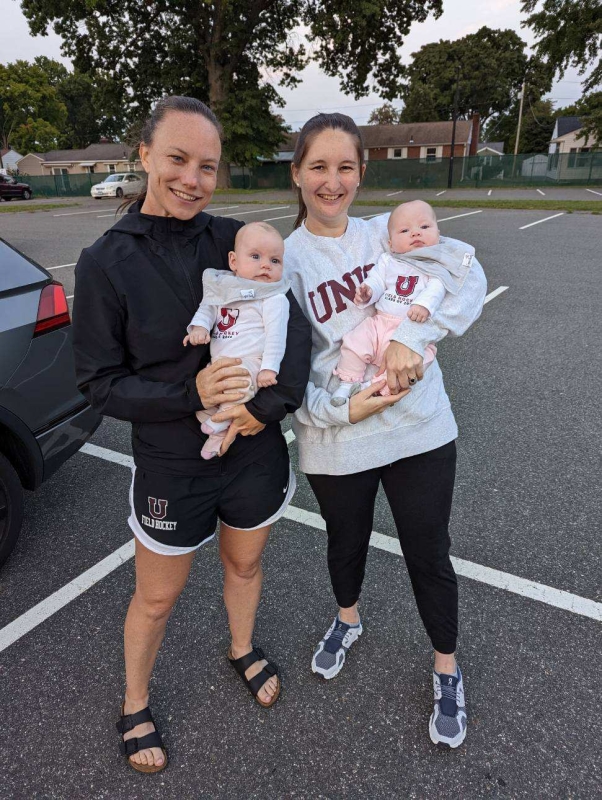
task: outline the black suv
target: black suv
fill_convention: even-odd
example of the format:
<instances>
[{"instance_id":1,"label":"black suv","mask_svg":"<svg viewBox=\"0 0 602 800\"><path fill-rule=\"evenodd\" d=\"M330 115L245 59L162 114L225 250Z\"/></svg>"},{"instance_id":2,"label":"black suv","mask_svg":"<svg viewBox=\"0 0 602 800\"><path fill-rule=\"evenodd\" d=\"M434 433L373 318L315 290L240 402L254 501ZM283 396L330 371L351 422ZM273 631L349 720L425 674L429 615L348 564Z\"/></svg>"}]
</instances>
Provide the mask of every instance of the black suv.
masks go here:
<instances>
[{"instance_id":1,"label":"black suv","mask_svg":"<svg viewBox=\"0 0 602 800\"><path fill-rule=\"evenodd\" d=\"M100 424L101 418L87 403L76 387L70 315L63 287L44 269L0 239L0 565L7 559L19 535L23 516L23 489L34 490L51 475L72 455L77 452Z\"/></svg>"},{"instance_id":2,"label":"black suv","mask_svg":"<svg viewBox=\"0 0 602 800\"><path fill-rule=\"evenodd\" d=\"M18 182L15 178L4 175L0 175L0 198L7 201L17 198L28 200L32 197L32 189L29 184Z\"/></svg>"}]
</instances>

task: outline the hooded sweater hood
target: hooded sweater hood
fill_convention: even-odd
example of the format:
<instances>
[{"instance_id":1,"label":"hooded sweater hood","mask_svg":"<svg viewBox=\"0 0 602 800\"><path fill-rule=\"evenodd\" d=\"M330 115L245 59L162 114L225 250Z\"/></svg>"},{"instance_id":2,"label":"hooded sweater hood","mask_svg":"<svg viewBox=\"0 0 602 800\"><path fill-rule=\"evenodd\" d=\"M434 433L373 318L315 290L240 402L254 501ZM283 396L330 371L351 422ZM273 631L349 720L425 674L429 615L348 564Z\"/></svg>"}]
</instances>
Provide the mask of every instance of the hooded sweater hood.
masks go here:
<instances>
[{"instance_id":1,"label":"hooded sweater hood","mask_svg":"<svg viewBox=\"0 0 602 800\"><path fill-rule=\"evenodd\" d=\"M206 304L213 305L231 304L247 300L263 300L281 294L286 294L290 288L290 281L284 278L279 281L266 283L238 277L235 273L228 271L208 268L203 273L203 299Z\"/></svg>"},{"instance_id":2,"label":"hooded sweater hood","mask_svg":"<svg viewBox=\"0 0 602 800\"><path fill-rule=\"evenodd\" d=\"M394 260L408 264L428 276L438 278L443 284L448 292L457 295L462 288L470 270L475 252L474 247L462 241L442 236L438 244L417 249L403 254L391 252L391 256Z\"/></svg>"}]
</instances>

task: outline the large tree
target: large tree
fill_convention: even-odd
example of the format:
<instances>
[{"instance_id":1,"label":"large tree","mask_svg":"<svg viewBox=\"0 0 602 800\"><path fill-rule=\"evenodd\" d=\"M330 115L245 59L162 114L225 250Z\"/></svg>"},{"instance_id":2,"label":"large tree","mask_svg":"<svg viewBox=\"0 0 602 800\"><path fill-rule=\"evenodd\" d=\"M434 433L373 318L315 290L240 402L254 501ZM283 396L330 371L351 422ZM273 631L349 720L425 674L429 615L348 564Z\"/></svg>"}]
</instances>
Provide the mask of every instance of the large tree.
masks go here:
<instances>
[{"instance_id":1,"label":"large tree","mask_svg":"<svg viewBox=\"0 0 602 800\"><path fill-rule=\"evenodd\" d=\"M406 69L406 78L401 88L401 96L405 104L401 117L402 122L427 121L426 117L435 120L446 120L451 118L456 87L458 83L458 117L467 118L477 111L484 122L493 115L506 112L517 95L529 67L529 59L525 52L525 43L513 30L494 30L483 26L477 32L453 41L442 40L425 45L417 52L412 54L413 61Z\"/></svg>"},{"instance_id":2,"label":"large tree","mask_svg":"<svg viewBox=\"0 0 602 800\"><path fill-rule=\"evenodd\" d=\"M525 97L518 153L547 153L549 144L555 123L555 116L552 100L532 100L526 91ZM505 154L513 153L515 145L519 110L518 98L508 112L491 119L483 133L482 139L489 141L503 141Z\"/></svg>"},{"instance_id":3,"label":"large tree","mask_svg":"<svg viewBox=\"0 0 602 800\"><path fill-rule=\"evenodd\" d=\"M144 116L161 94L174 92L192 95L206 101L225 123L225 158L243 160L260 155L271 156L282 139L284 127L270 115L270 104L279 105L278 94L269 81L288 87L298 84L300 71L313 57L327 74L339 76L343 90L358 97L368 94L374 84L385 92L397 84L404 70L397 52L412 23L425 20L430 13L440 15L443 0L329 0L319 3L312 0L180 0L177 4L166 0L119 0L21 0L32 33L44 35L50 25L63 39L63 51L80 71L89 73L100 69L109 74L122 89L123 116L129 122ZM311 56L293 31L303 24L311 45Z\"/></svg>"},{"instance_id":4,"label":"large tree","mask_svg":"<svg viewBox=\"0 0 602 800\"><path fill-rule=\"evenodd\" d=\"M368 125L388 125L397 124L400 120L400 111L391 104L389 103L385 103L381 106L376 108L372 111L368 120Z\"/></svg>"},{"instance_id":5,"label":"large tree","mask_svg":"<svg viewBox=\"0 0 602 800\"><path fill-rule=\"evenodd\" d=\"M17 60L16 62L0 66L0 133L2 147L11 145L16 149L22 151L38 150L43 151L57 146L61 130L65 123L67 115L66 107L59 97L57 89L51 82L43 67L38 64L31 64L23 60Z\"/></svg>"}]
</instances>

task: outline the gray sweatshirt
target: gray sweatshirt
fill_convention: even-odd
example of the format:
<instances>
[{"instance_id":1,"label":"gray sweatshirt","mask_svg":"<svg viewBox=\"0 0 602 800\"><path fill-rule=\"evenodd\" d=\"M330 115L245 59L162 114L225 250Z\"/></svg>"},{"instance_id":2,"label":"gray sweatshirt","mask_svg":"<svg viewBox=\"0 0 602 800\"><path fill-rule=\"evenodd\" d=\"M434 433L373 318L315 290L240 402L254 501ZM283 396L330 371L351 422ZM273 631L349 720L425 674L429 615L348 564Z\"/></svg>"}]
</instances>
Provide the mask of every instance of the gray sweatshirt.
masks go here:
<instances>
[{"instance_id":1,"label":"gray sweatshirt","mask_svg":"<svg viewBox=\"0 0 602 800\"><path fill-rule=\"evenodd\" d=\"M354 291L388 246L387 214L368 220L350 216L346 232L338 238L314 236L302 224L285 241L285 270L296 298L312 326L312 356L310 378L302 407L294 414L293 427L299 444L301 469L308 474L348 474L373 468L440 447L456 438L457 428L436 359L409 394L391 408L354 425L349 422L349 405L333 407L329 398L340 382L332 373L338 361L342 337L368 316L375 314L374 306L361 309L353 304ZM486 280L481 266L475 257L467 270L451 258L447 265L454 276L461 270L464 282L456 294L448 292L435 313L424 324L403 319L392 338L423 356L427 344L438 342L447 335L460 336L480 315L486 291ZM447 266L443 252L466 254L467 245L441 236L440 263Z\"/></svg>"}]
</instances>

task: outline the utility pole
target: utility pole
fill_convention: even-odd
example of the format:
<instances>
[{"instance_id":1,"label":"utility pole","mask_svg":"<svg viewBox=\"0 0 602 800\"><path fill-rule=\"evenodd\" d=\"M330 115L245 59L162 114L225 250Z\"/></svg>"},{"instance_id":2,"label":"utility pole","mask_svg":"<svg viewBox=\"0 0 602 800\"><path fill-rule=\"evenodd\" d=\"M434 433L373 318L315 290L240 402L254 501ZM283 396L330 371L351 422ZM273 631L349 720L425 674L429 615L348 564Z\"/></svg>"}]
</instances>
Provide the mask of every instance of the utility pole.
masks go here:
<instances>
[{"instance_id":1,"label":"utility pole","mask_svg":"<svg viewBox=\"0 0 602 800\"><path fill-rule=\"evenodd\" d=\"M451 148L449 165L448 184L448 188L452 189L453 178L454 156L457 115L457 111L459 99L459 90L460 68L459 63L456 68L456 83L454 99L454 104L452 118L452 127Z\"/></svg>"},{"instance_id":2,"label":"utility pole","mask_svg":"<svg viewBox=\"0 0 602 800\"><path fill-rule=\"evenodd\" d=\"M525 94L525 83L523 81L520 96L520 102L518 122L514 153L515 157L518 153L519 142L522 119L524 98Z\"/></svg>"}]
</instances>

